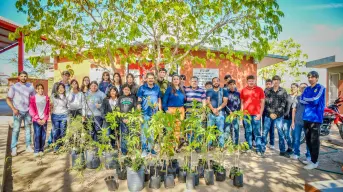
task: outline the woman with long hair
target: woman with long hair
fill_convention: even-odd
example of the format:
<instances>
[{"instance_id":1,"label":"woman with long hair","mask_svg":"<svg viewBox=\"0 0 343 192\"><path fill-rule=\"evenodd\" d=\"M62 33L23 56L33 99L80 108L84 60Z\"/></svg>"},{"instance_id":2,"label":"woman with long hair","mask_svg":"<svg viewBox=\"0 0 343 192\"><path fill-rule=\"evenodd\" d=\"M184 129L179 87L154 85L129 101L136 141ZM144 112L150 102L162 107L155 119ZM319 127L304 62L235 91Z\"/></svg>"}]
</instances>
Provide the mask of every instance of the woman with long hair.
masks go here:
<instances>
[{"instance_id":1,"label":"woman with long hair","mask_svg":"<svg viewBox=\"0 0 343 192\"><path fill-rule=\"evenodd\" d=\"M102 78L101 82L99 84L99 90L103 92L103 93L107 93L106 92L107 87L111 84L110 73L106 71L104 73L103 71Z\"/></svg>"},{"instance_id":2,"label":"woman with long hair","mask_svg":"<svg viewBox=\"0 0 343 192\"><path fill-rule=\"evenodd\" d=\"M136 96L137 94L137 93L139 86L135 83L135 79L133 74L132 73L128 73L126 77L126 81L127 82L124 84L129 86L131 95L132 95Z\"/></svg>"},{"instance_id":3,"label":"woman with long hair","mask_svg":"<svg viewBox=\"0 0 343 192\"><path fill-rule=\"evenodd\" d=\"M84 93L88 92L90 85L90 80L89 76L84 76L86 77L83 77L81 86L81 90L80 91Z\"/></svg>"},{"instance_id":4,"label":"woman with long hair","mask_svg":"<svg viewBox=\"0 0 343 192\"><path fill-rule=\"evenodd\" d=\"M105 93L107 94L107 93L111 87L116 87L120 95L121 95L121 91L122 83L121 75L120 74L116 72L115 74L114 72L113 79L112 85L111 83L107 88Z\"/></svg>"},{"instance_id":5,"label":"woman with long hair","mask_svg":"<svg viewBox=\"0 0 343 192\"><path fill-rule=\"evenodd\" d=\"M103 115L101 111L102 102L106 96L105 94L98 89L98 84L95 80L90 83L90 88L88 92L85 95L85 100L82 111L83 121L84 119L85 122L87 117L87 121L91 121L92 122L92 126L90 130L89 130L92 137L94 141L98 141L98 139L97 135L101 130L103 122Z\"/></svg>"},{"instance_id":6,"label":"woman with long hair","mask_svg":"<svg viewBox=\"0 0 343 192\"><path fill-rule=\"evenodd\" d=\"M178 75L173 75L172 80L172 84L167 89L164 95L163 100L162 106L164 111L168 112L173 114L178 113L180 114L180 118L181 122L183 120L185 116L185 112L184 105L186 97L183 87L180 81L180 76ZM174 132L176 138L179 143L180 143L180 121L177 121L176 124ZM177 152L179 152L179 149L177 149Z\"/></svg>"},{"instance_id":7,"label":"woman with long hair","mask_svg":"<svg viewBox=\"0 0 343 192\"><path fill-rule=\"evenodd\" d=\"M34 156L38 156L39 153L43 153L46 138L47 124L49 118L50 108L50 102L49 97L44 95L44 86L41 84L37 84L36 87L36 95L30 97L29 108L29 114L31 115L33 124L34 132Z\"/></svg>"},{"instance_id":8,"label":"woman with long hair","mask_svg":"<svg viewBox=\"0 0 343 192\"><path fill-rule=\"evenodd\" d=\"M296 83L292 83L291 86L291 91L289 95L288 93L286 109L283 121L283 128L285 135L285 137L287 144L288 147L287 152L290 156L291 155L293 154L293 150L292 139L291 135L292 135L291 131L292 117L292 107L293 105L296 101L296 99L299 93L299 89L297 88L300 86Z\"/></svg>"},{"instance_id":9,"label":"woman with long hair","mask_svg":"<svg viewBox=\"0 0 343 192\"><path fill-rule=\"evenodd\" d=\"M103 100L101 108L104 117L109 113L113 112L118 106L118 101L119 93L116 87L111 87L108 92L107 95L107 97ZM112 135L114 132L115 131L111 129L109 124L107 123L109 122L104 121L103 123L103 127L107 129L108 129L107 135ZM115 139L112 139L110 136L112 148L115 144Z\"/></svg>"},{"instance_id":10,"label":"woman with long hair","mask_svg":"<svg viewBox=\"0 0 343 192\"><path fill-rule=\"evenodd\" d=\"M71 83L71 89L67 97L68 105L68 109L69 115L73 118L75 118L77 116L83 115L82 114L83 98L83 94L80 90L78 81L76 79L72 79L70 85Z\"/></svg>"},{"instance_id":11,"label":"woman with long hair","mask_svg":"<svg viewBox=\"0 0 343 192\"><path fill-rule=\"evenodd\" d=\"M53 124L53 142L56 143L56 141L64 137L66 131L67 125L67 117L68 113L67 102L65 86L62 82L56 87L56 94L51 98L52 100L52 109L51 120ZM60 144L56 145L56 146L54 150L56 152L59 148Z\"/></svg>"}]
</instances>

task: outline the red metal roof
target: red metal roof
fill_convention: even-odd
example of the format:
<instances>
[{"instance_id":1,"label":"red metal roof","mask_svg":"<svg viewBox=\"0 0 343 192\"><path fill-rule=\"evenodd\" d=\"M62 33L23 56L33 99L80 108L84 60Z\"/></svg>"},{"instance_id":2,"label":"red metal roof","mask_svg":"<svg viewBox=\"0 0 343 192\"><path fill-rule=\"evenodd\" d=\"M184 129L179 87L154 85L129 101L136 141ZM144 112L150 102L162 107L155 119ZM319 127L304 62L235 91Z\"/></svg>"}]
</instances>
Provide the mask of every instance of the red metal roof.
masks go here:
<instances>
[{"instance_id":1,"label":"red metal roof","mask_svg":"<svg viewBox=\"0 0 343 192\"><path fill-rule=\"evenodd\" d=\"M12 21L0 16L0 54L18 45L18 40L13 40L15 41L9 40L9 38L8 37L10 32L15 32L16 28L20 26Z\"/></svg>"}]
</instances>

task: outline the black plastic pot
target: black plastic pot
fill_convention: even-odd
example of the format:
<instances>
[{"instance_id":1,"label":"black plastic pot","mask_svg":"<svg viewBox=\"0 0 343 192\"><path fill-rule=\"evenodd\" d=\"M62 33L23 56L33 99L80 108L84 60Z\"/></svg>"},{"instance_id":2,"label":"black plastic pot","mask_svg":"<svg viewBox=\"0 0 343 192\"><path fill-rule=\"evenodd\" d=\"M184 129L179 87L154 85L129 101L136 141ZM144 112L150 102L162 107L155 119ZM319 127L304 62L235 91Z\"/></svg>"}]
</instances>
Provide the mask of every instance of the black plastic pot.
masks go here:
<instances>
[{"instance_id":1,"label":"black plastic pot","mask_svg":"<svg viewBox=\"0 0 343 192\"><path fill-rule=\"evenodd\" d=\"M147 182L150 180L150 174L147 169L146 171L145 169L144 176L144 181Z\"/></svg>"},{"instance_id":2,"label":"black plastic pot","mask_svg":"<svg viewBox=\"0 0 343 192\"><path fill-rule=\"evenodd\" d=\"M214 170L210 169L206 169L204 173L204 176L206 185L214 185Z\"/></svg>"},{"instance_id":3,"label":"black plastic pot","mask_svg":"<svg viewBox=\"0 0 343 192\"><path fill-rule=\"evenodd\" d=\"M177 159L173 159L171 162L173 163L171 163L172 167L176 169L176 174L178 174L180 169L179 163ZM175 179L175 176L174 177Z\"/></svg>"},{"instance_id":4,"label":"black plastic pot","mask_svg":"<svg viewBox=\"0 0 343 192\"><path fill-rule=\"evenodd\" d=\"M127 167L127 183L129 191L132 192L141 191L144 187L144 166L143 166L137 171L135 171L129 167Z\"/></svg>"},{"instance_id":5,"label":"black plastic pot","mask_svg":"<svg viewBox=\"0 0 343 192\"><path fill-rule=\"evenodd\" d=\"M221 181L219 182L225 181L226 177L226 172L225 168L223 172L216 171L218 172L215 173L216 179L216 181Z\"/></svg>"},{"instance_id":6,"label":"black plastic pot","mask_svg":"<svg viewBox=\"0 0 343 192\"><path fill-rule=\"evenodd\" d=\"M164 184L165 188L174 188L175 186L174 175L170 174L169 174L165 176Z\"/></svg>"},{"instance_id":7,"label":"black plastic pot","mask_svg":"<svg viewBox=\"0 0 343 192\"><path fill-rule=\"evenodd\" d=\"M186 179L186 188L189 190L193 190L195 187L195 174L193 173L189 173L188 171Z\"/></svg>"},{"instance_id":8,"label":"black plastic pot","mask_svg":"<svg viewBox=\"0 0 343 192\"><path fill-rule=\"evenodd\" d=\"M90 169L95 169L99 167L100 165L100 159L97 155L97 151L95 150L86 150L85 153L86 167Z\"/></svg>"},{"instance_id":9,"label":"black plastic pot","mask_svg":"<svg viewBox=\"0 0 343 192\"><path fill-rule=\"evenodd\" d=\"M176 177L176 168L172 167L168 167L168 176L170 174L174 176L175 179Z\"/></svg>"},{"instance_id":10,"label":"black plastic pot","mask_svg":"<svg viewBox=\"0 0 343 192\"><path fill-rule=\"evenodd\" d=\"M159 175L155 176L154 174L150 179L149 186L149 188L154 189L159 189L161 186L161 179Z\"/></svg>"},{"instance_id":11,"label":"black plastic pot","mask_svg":"<svg viewBox=\"0 0 343 192\"><path fill-rule=\"evenodd\" d=\"M234 176L239 169L237 168L239 167L233 167L230 169L229 178L233 180L234 178Z\"/></svg>"},{"instance_id":12,"label":"black plastic pot","mask_svg":"<svg viewBox=\"0 0 343 192\"><path fill-rule=\"evenodd\" d=\"M116 180L114 176L109 176L104 179L108 188L108 191L114 191L118 189L119 187L119 182L117 181Z\"/></svg>"},{"instance_id":13,"label":"black plastic pot","mask_svg":"<svg viewBox=\"0 0 343 192\"><path fill-rule=\"evenodd\" d=\"M108 169L115 169L118 165L119 164L117 160L118 155L116 154L118 153L112 152L106 152L105 154L104 152L105 168Z\"/></svg>"},{"instance_id":14,"label":"black plastic pot","mask_svg":"<svg viewBox=\"0 0 343 192\"><path fill-rule=\"evenodd\" d=\"M242 174L238 176L236 175L235 174L233 181L233 185L237 187L243 187L243 174Z\"/></svg>"},{"instance_id":15,"label":"black plastic pot","mask_svg":"<svg viewBox=\"0 0 343 192\"><path fill-rule=\"evenodd\" d=\"M72 167L74 168L81 169L85 168L85 158L84 153L77 153L74 151L72 151L71 155L72 163Z\"/></svg>"},{"instance_id":16,"label":"black plastic pot","mask_svg":"<svg viewBox=\"0 0 343 192\"><path fill-rule=\"evenodd\" d=\"M187 172L182 169L180 169L178 176L178 182L181 183L186 183Z\"/></svg>"},{"instance_id":17,"label":"black plastic pot","mask_svg":"<svg viewBox=\"0 0 343 192\"><path fill-rule=\"evenodd\" d=\"M127 178L127 172L126 167L123 166L122 170L120 167L115 171L117 171L118 179L121 180L126 180Z\"/></svg>"},{"instance_id":18,"label":"black plastic pot","mask_svg":"<svg viewBox=\"0 0 343 192\"><path fill-rule=\"evenodd\" d=\"M195 186L198 186L200 181L198 180L200 180L199 175L199 173L194 173L195 177Z\"/></svg>"},{"instance_id":19,"label":"black plastic pot","mask_svg":"<svg viewBox=\"0 0 343 192\"><path fill-rule=\"evenodd\" d=\"M204 165L198 165L197 169L198 175L199 173L199 178L204 178L204 172L205 168Z\"/></svg>"}]
</instances>

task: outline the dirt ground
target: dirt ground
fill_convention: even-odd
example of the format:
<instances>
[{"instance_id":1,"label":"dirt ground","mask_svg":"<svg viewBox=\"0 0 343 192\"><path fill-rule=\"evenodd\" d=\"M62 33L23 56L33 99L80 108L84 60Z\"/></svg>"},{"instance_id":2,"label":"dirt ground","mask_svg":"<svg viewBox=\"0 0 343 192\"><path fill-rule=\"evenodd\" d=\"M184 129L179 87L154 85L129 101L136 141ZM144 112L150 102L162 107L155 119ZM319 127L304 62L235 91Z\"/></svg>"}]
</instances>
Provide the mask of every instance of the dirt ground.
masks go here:
<instances>
[{"instance_id":1,"label":"dirt ground","mask_svg":"<svg viewBox=\"0 0 343 192\"><path fill-rule=\"evenodd\" d=\"M341 179L343 178L343 172L341 171L343 152L343 140L339 138L337 130L333 130L331 135L322 138L322 143L319 168L331 171L340 172L342 175L330 173L319 170L312 170L310 171L303 169L303 165L300 161L294 160L279 156L278 148L274 150L267 149L266 158L262 159L253 154L243 154L240 161L244 174L244 187L240 188L233 187L232 180L227 179L225 182L217 182L212 186L206 186L204 179L200 179L200 185L196 187L196 191L206 192L209 191L238 191L242 192L249 191L260 192L275 191L279 192L288 191L304 191L304 184L307 182ZM13 158L8 158L7 167L7 175L5 185L5 191L16 191L20 192L27 191L60 191L64 192L77 191L83 192L94 191L99 192L108 191L104 179L106 176L114 174L114 170L92 170L86 169L84 173L84 181L82 182L75 172L70 172L69 168L72 163L68 154L60 155L55 155L50 152L43 158L34 158L32 153L27 154L24 150L24 130L21 131L18 151L19 155ZM186 191L185 183L179 183L175 178L176 186L172 189L165 189L162 183L160 190L152 190L148 188L147 182L143 191L173 191L177 192ZM227 170L234 162L232 156L227 156L225 163ZM128 191L127 185L127 181L120 181L119 191ZM244 141L244 135L241 129L240 141ZM182 160L182 154L179 154L177 158ZM301 146L303 155L305 145Z\"/></svg>"}]
</instances>

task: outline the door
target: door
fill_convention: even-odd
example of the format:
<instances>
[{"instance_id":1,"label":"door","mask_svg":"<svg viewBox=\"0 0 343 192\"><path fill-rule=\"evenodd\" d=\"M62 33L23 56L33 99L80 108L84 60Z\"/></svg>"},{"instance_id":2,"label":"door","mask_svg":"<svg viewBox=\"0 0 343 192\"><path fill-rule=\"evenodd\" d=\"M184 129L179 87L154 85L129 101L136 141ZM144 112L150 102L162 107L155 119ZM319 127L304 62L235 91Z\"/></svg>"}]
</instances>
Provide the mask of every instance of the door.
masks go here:
<instances>
[{"instance_id":1,"label":"door","mask_svg":"<svg viewBox=\"0 0 343 192\"><path fill-rule=\"evenodd\" d=\"M338 87L339 75L341 74L337 73L330 73L329 76L329 104L333 103L338 97Z\"/></svg>"}]
</instances>

